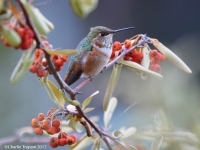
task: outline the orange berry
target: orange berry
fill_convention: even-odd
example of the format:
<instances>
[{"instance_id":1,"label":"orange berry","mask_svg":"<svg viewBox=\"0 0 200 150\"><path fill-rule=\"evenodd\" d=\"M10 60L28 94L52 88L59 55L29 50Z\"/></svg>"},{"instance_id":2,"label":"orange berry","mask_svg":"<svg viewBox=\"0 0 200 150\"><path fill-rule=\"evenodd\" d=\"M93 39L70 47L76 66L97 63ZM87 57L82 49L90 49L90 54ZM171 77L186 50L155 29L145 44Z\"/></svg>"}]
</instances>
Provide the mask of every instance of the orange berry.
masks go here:
<instances>
[{"instance_id":1,"label":"orange berry","mask_svg":"<svg viewBox=\"0 0 200 150\"><path fill-rule=\"evenodd\" d=\"M31 65L29 69L30 72L35 73L38 71L37 67L35 65Z\"/></svg>"},{"instance_id":2,"label":"orange berry","mask_svg":"<svg viewBox=\"0 0 200 150\"><path fill-rule=\"evenodd\" d=\"M63 66L64 64L64 62L60 59L58 59L54 62L55 66Z\"/></svg>"},{"instance_id":3,"label":"orange berry","mask_svg":"<svg viewBox=\"0 0 200 150\"><path fill-rule=\"evenodd\" d=\"M45 130L48 134L52 135L56 133L55 128L54 130L55 127L48 126Z\"/></svg>"},{"instance_id":4,"label":"orange berry","mask_svg":"<svg viewBox=\"0 0 200 150\"><path fill-rule=\"evenodd\" d=\"M131 60L139 64L141 63L143 56L142 52L138 52L135 50L133 50L132 53L132 59L134 60Z\"/></svg>"},{"instance_id":5,"label":"orange berry","mask_svg":"<svg viewBox=\"0 0 200 150\"><path fill-rule=\"evenodd\" d=\"M113 50L111 55L110 58L111 59L115 58L115 52Z\"/></svg>"},{"instance_id":6,"label":"orange berry","mask_svg":"<svg viewBox=\"0 0 200 150\"><path fill-rule=\"evenodd\" d=\"M35 53L35 57L38 57L42 55L43 53L44 52L40 49L36 49L34 53Z\"/></svg>"},{"instance_id":7,"label":"orange berry","mask_svg":"<svg viewBox=\"0 0 200 150\"><path fill-rule=\"evenodd\" d=\"M131 41L128 39L124 41L124 45L126 49L129 49L131 46Z\"/></svg>"},{"instance_id":8,"label":"orange berry","mask_svg":"<svg viewBox=\"0 0 200 150\"><path fill-rule=\"evenodd\" d=\"M68 145L71 145L75 143L76 142L74 138L70 136L70 138L69 136L66 140Z\"/></svg>"},{"instance_id":9,"label":"orange berry","mask_svg":"<svg viewBox=\"0 0 200 150\"><path fill-rule=\"evenodd\" d=\"M57 71L61 71L62 70L62 66L56 66L55 70Z\"/></svg>"},{"instance_id":10,"label":"orange berry","mask_svg":"<svg viewBox=\"0 0 200 150\"><path fill-rule=\"evenodd\" d=\"M18 28L17 31L20 37L23 37L25 33L25 29L23 28Z\"/></svg>"},{"instance_id":11,"label":"orange berry","mask_svg":"<svg viewBox=\"0 0 200 150\"><path fill-rule=\"evenodd\" d=\"M49 127L49 122L47 120L43 120L42 123L42 127L43 129L47 129L48 125Z\"/></svg>"},{"instance_id":12,"label":"orange berry","mask_svg":"<svg viewBox=\"0 0 200 150\"><path fill-rule=\"evenodd\" d=\"M161 68L159 64L152 64L154 65L150 65L149 70L152 70L153 71L161 74Z\"/></svg>"},{"instance_id":13,"label":"orange berry","mask_svg":"<svg viewBox=\"0 0 200 150\"><path fill-rule=\"evenodd\" d=\"M67 144L66 139L64 138L60 139L58 139L58 144L59 146L63 146Z\"/></svg>"},{"instance_id":14,"label":"orange berry","mask_svg":"<svg viewBox=\"0 0 200 150\"><path fill-rule=\"evenodd\" d=\"M38 118L39 122L40 121L44 120L44 113L39 113Z\"/></svg>"},{"instance_id":15,"label":"orange berry","mask_svg":"<svg viewBox=\"0 0 200 150\"><path fill-rule=\"evenodd\" d=\"M76 137L72 135L70 137L74 138L75 142L76 141Z\"/></svg>"},{"instance_id":16,"label":"orange berry","mask_svg":"<svg viewBox=\"0 0 200 150\"><path fill-rule=\"evenodd\" d=\"M112 50L114 51L118 51L122 49L122 46L120 42L119 41L115 41L112 46Z\"/></svg>"},{"instance_id":17,"label":"orange berry","mask_svg":"<svg viewBox=\"0 0 200 150\"><path fill-rule=\"evenodd\" d=\"M58 135L58 139L65 138L66 140L67 136L67 133L65 132L60 132Z\"/></svg>"},{"instance_id":18,"label":"orange berry","mask_svg":"<svg viewBox=\"0 0 200 150\"><path fill-rule=\"evenodd\" d=\"M39 135L42 135L43 134L43 130L40 128L34 128L34 132Z\"/></svg>"},{"instance_id":19,"label":"orange berry","mask_svg":"<svg viewBox=\"0 0 200 150\"><path fill-rule=\"evenodd\" d=\"M56 127L56 128L60 127L60 120L54 119L56 120L53 120L52 126Z\"/></svg>"},{"instance_id":20,"label":"orange berry","mask_svg":"<svg viewBox=\"0 0 200 150\"><path fill-rule=\"evenodd\" d=\"M45 70L41 70L37 72L37 76L39 77L43 77L46 76L47 72Z\"/></svg>"},{"instance_id":21,"label":"orange berry","mask_svg":"<svg viewBox=\"0 0 200 150\"><path fill-rule=\"evenodd\" d=\"M63 56L63 54L60 58L63 62L67 62L68 60L68 56Z\"/></svg>"},{"instance_id":22,"label":"orange berry","mask_svg":"<svg viewBox=\"0 0 200 150\"><path fill-rule=\"evenodd\" d=\"M49 143L52 148L54 148L58 147L58 139L55 137L53 137L51 138Z\"/></svg>"},{"instance_id":23,"label":"orange berry","mask_svg":"<svg viewBox=\"0 0 200 150\"><path fill-rule=\"evenodd\" d=\"M38 120L35 118L33 118L31 122L31 126L34 128L38 127Z\"/></svg>"},{"instance_id":24,"label":"orange berry","mask_svg":"<svg viewBox=\"0 0 200 150\"><path fill-rule=\"evenodd\" d=\"M54 61L58 59L58 56L56 55L51 55L52 60Z\"/></svg>"},{"instance_id":25,"label":"orange berry","mask_svg":"<svg viewBox=\"0 0 200 150\"><path fill-rule=\"evenodd\" d=\"M60 128L59 126L58 128L54 128L56 129L56 133L59 133L61 129Z\"/></svg>"}]
</instances>

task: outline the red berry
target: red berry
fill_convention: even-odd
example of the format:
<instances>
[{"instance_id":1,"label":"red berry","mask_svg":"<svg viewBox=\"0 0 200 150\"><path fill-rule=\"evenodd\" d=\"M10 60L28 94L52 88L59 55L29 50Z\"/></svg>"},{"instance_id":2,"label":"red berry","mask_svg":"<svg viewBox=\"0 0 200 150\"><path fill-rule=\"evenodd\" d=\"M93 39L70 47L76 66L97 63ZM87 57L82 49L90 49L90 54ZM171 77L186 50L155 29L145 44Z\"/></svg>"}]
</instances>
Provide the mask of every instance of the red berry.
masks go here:
<instances>
[{"instance_id":1,"label":"red berry","mask_svg":"<svg viewBox=\"0 0 200 150\"><path fill-rule=\"evenodd\" d=\"M51 138L49 143L52 148L54 148L58 147L58 139L55 137L53 137Z\"/></svg>"},{"instance_id":2,"label":"red berry","mask_svg":"<svg viewBox=\"0 0 200 150\"><path fill-rule=\"evenodd\" d=\"M44 57L42 60L42 65L45 67L47 67L48 63L47 65L47 61Z\"/></svg>"},{"instance_id":3,"label":"red berry","mask_svg":"<svg viewBox=\"0 0 200 150\"><path fill-rule=\"evenodd\" d=\"M60 139L58 139L58 144L59 146L63 146L67 144L66 139L64 138Z\"/></svg>"},{"instance_id":4,"label":"red berry","mask_svg":"<svg viewBox=\"0 0 200 150\"><path fill-rule=\"evenodd\" d=\"M119 41L115 41L112 46L112 50L114 51L118 51L122 49L122 46L120 42Z\"/></svg>"},{"instance_id":5,"label":"red berry","mask_svg":"<svg viewBox=\"0 0 200 150\"><path fill-rule=\"evenodd\" d=\"M45 46L49 47L49 42L47 41L42 41Z\"/></svg>"},{"instance_id":6,"label":"red berry","mask_svg":"<svg viewBox=\"0 0 200 150\"><path fill-rule=\"evenodd\" d=\"M62 66L56 66L55 70L57 71L61 71L62 70Z\"/></svg>"},{"instance_id":7,"label":"red berry","mask_svg":"<svg viewBox=\"0 0 200 150\"><path fill-rule=\"evenodd\" d=\"M54 119L56 120L53 120L52 126L56 127L56 128L60 127L60 120Z\"/></svg>"},{"instance_id":8,"label":"red berry","mask_svg":"<svg viewBox=\"0 0 200 150\"><path fill-rule=\"evenodd\" d=\"M127 50L131 47L131 41L128 39L124 41L124 45Z\"/></svg>"},{"instance_id":9,"label":"red berry","mask_svg":"<svg viewBox=\"0 0 200 150\"><path fill-rule=\"evenodd\" d=\"M111 59L115 58L115 52L113 50L111 55L110 58Z\"/></svg>"},{"instance_id":10,"label":"red berry","mask_svg":"<svg viewBox=\"0 0 200 150\"><path fill-rule=\"evenodd\" d=\"M133 61L139 64L141 63L143 56L142 52L136 52L136 50L134 50L133 49L132 54Z\"/></svg>"},{"instance_id":11,"label":"red berry","mask_svg":"<svg viewBox=\"0 0 200 150\"><path fill-rule=\"evenodd\" d=\"M63 54L60 58L63 62L67 62L68 60L68 56L63 56Z\"/></svg>"},{"instance_id":12,"label":"red berry","mask_svg":"<svg viewBox=\"0 0 200 150\"><path fill-rule=\"evenodd\" d=\"M37 67L35 65L31 65L29 69L30 72L35 73L38 71Z\"/></svg>"},{"instance_id":13,"label":"red berry","mask_svg":"<svg viewBox=\"0 0 200 150\"><path fill-rule=\"evenodd\" d=\"M38 127L38 120L35 118L33 118L31 122L31 126L34 128Z\"/></svg>"},{"instance_id":14,"label":"red berry","mask_svg":"<svg viewBox=\"0 0 200 150\"><path fill-rule=\"evenodd\" d=\"M54 62L55 66L63 66L64 64L64 62L60 59L58 59Z\"/></svg>"},{"instance_id":15,"label":"red berry","mask_svg":"<svg viewBox=\"0 0 200 150\"><path fill-rule=\"evenodd\" d=\"M42 129L46 130L48 128L49 124L50 123L46 120L43 120L42 123Z\"/></svg>"},{"instance_id":16,"label":"red berry","mask_svg":"<svg viewBox=\"0 0 200 150\"><path fill-rule=\"evenodd\" d=\"M44 114L43 113L39 113L38 118L39 122L40 121L44 120Z\"/></svg>"},{"instance_id":17,"label":"red berry","mask_svg":"<svg viewBox=\"0 0 200 150\"><path fill-rule=\"evenodd\" d=\"M68 145L71 145L75 143L76 142L74 138L70 136L70 138L69 136L66 140Z\"/></svg>"},{"instance_id":18,"label":"red berry","mask_svg":"<svg viewBox=\"0 0 200 150\"><path fill-rule=\"evenodd\" d=\"M54 61L58 59L58 56L56 55L51 55L52 60Z\"/></svg>"},{"instance_id":19,"label":"red berry","mask_svg":"<svg viewBox=\"0 0 200 150\"><path fill-rule=\"evenodd\" d=\"M161 73L161 68L159 64L152 64L154 65L150 65L149 69L155 72L160 73Z\"/></svg>"},{"instance_id":20,"label":"red berry","mask_svg":"<svg viewBox=\"0 0 200 150\"><path fill-rule=\"evenodd\" d=\"M34 128L34 132L39 135L42 135L43 134L43 130L40 128Z\"/></svg>"},{"instance_id":21,"label":"red berry","mask_svg":"<svg viewBox=\"0 0 200 150\"><path fill-rule=\"evenodd\" d=\"M54 130L55 127L48 126L45 130L48 134L52 135L56 133L55 128Z\"/></svg>"}]
</instances>

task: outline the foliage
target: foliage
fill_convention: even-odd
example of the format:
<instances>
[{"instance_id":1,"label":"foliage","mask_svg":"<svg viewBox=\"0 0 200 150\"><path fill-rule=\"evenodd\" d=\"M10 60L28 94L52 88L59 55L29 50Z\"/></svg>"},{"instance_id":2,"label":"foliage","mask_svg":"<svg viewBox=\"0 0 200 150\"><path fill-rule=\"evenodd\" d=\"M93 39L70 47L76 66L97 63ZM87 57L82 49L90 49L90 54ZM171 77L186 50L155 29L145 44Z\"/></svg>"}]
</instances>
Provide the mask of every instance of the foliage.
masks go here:
<instances>
[{"instance_id":1,"label":"foliage","mask_svg":"<svg viewBox=\"0 0 200 150\"><path fill-rule=\"evenodd\" d=\"M139 140L149 140L153 142L148 149L155 150L159 150L163 143L164 149L172 142L179 142L189 146L192 142L194 148L198 149L198 136L188 132L179 132L174 129L169 118L165 114L163 110L158 111L156 115L156 125L138 128L133 127L117 129L110 133L110 121L114 112L117 107L118 102L117 98L113 97L113 93L117 84L123 68L124 67L136 72L143 80L147 80L148 76L154 77L158 79L162 79L160 63L165 61L166 58L176 66L186 73L193 73L190 69L178 56L156 39L148 37L144 34L139 34L127 39L122 43L118 41L114 42L110 49L109 62L102 68L102 72L113 65L113 69L106 90L103 103L104 119L104 123L105 127L101 127L98 123L87 116L87 113L96 108L88 107L90 103L99 92L95 92L81 103L76 97L80 88L90 80L92 76L85 80L77 87L73 89L60 77L59 72L67 61L70 56L77 55L81 49L74 50L70 49L58 50L53 49L51 44L46 41L45 36L54 29L54 25L33 5L25 0L17 0L15 3L0 1L1 21L1 26L0 31L2 42L7 46L24 51L22 56L12 74L10 80L13 85L20 81L28 71L36 74L40 82L46 90L49 97L59 108L50 108L46 116L42 113L39 114L37 119L33 118L31 122L32 130L29 128L24 128L24 132L35 133L39 135L47 135L51 136L49 143L51 147L55 148L59 146L69 145L69 148L75 150L85 149L92 144L92 150L100 150L104 148L111 149L128 149L132 150L147 149L136 142ZM81 18L85 17L97 7L98 0L70 0L70 4L75 14ZM54 77L59 87L59 88L51 81L47 77L51 75ZM16 137L25 137L20 129ZM123 30L121 29L117 30L111 30L110 34ZM103 44L98 41L91 46L100 46L94 44ZM106 32L101 32L100 35L105 36ZM151 43L156 49L151 49L150 46ZM59 115L62 119L58 120ZM4 6L5 2L8 7ZM69 133L73 135L68 136Z\"/></svg>"}]
</instances>

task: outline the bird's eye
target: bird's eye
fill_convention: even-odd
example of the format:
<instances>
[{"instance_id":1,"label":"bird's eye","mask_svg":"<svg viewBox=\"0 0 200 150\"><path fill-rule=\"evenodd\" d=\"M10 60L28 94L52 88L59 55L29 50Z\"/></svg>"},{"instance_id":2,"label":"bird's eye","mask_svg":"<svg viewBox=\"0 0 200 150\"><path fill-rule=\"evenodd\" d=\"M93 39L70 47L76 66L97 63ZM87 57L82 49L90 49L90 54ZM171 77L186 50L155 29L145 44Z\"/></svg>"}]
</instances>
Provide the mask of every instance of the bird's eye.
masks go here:
<instances>
[{"instance_id":1,"label":"bird's eye","mask_svg":"<svg viewBox=\"0 0 200 150\"><path fill-rule=\"evenodd\" d=\"M105 36L106 34L107 33L103 32L102 31L101 36Z\"/></svg>"}]
</instances>

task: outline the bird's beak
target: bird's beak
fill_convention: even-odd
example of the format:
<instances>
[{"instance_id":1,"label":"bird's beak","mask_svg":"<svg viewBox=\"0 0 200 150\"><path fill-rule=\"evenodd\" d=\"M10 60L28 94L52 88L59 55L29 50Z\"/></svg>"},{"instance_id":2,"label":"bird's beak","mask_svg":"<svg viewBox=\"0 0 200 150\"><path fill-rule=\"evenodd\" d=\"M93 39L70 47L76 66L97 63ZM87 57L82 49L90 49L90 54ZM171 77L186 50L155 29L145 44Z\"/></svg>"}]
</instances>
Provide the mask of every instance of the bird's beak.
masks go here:
<instances>
[{"instance_id":1,"label":"bird's beak","mask_svg":"<svg viewBox=\"0 0 200 150\"><path fill-rule=\"evenodd\" d=\"M124 30L134 29L134 27L128 27L126 28L118 29L113 31L113 34Z\"/></svg>"}]
</instances>

